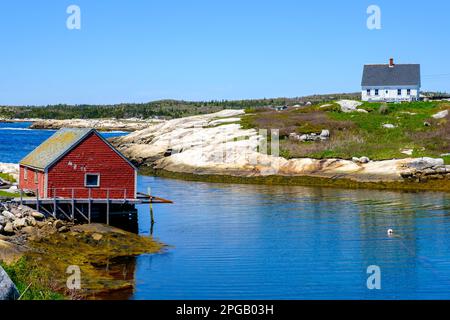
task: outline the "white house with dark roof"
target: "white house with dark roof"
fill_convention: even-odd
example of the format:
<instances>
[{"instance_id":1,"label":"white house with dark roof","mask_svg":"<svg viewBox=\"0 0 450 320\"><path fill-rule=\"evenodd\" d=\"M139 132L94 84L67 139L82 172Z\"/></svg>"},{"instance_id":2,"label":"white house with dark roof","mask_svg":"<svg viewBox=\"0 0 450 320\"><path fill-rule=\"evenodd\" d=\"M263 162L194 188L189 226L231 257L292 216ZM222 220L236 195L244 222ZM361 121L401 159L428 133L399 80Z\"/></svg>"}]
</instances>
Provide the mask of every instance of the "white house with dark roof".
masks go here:
<instances>
[{"instance_id":1,"label":"white house with dark roof","mask_svg":"<svg viewBox=\"0 0 450 320\"><path fill-rule=\"evenodd\" d=\"M419 99L421 83L420 66L419 64L394 64L394 59L390 58L389 64L377 64L365 65L364 67L362 79L362 101L378 101L389 102L412 101Z\"/></svg>"}]
</instances>

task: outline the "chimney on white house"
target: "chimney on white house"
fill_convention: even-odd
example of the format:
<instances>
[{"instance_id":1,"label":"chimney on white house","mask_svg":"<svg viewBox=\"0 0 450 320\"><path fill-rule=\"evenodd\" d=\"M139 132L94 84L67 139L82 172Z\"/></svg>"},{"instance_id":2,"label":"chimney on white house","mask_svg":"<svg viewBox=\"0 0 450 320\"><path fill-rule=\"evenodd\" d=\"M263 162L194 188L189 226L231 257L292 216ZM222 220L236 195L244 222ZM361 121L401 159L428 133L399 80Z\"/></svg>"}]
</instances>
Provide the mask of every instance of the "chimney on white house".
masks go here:
<instances>
[{"instance_id":1,"label":"chimney on white house","mask_svg":"<svg viewBox=\"0 0 450 320\"><path fill-rule=\"evenodd\" d=\"M389 63L389 67L392 68L395 66L394 61L394 59L392 58L390 58Z\"/></svg>"}]
</instances>

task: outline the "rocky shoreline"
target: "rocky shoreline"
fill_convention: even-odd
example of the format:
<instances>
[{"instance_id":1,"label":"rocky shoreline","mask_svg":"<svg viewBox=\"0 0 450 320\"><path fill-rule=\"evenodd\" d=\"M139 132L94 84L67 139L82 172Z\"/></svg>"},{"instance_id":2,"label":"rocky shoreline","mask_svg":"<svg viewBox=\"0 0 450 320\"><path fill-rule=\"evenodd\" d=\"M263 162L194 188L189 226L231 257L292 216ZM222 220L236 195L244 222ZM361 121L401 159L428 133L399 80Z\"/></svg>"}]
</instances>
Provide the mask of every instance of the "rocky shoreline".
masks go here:
<instances>
[{"instance_id":1,"label":"rocky shoreline","mask_svg":"<svg viewBox=\"0 0 450 320\"><path fill-rule=\"evenodd\" d=\"M137 119L118 120L110 119L91 119L49 120L33 119L32 128L58 129L62 127L93 127L100 130L109 131L113 130L130 131L128 135L111 139L112 144L138 166L152 170L200 175L216 175L242 177L262 177L274 175L287 177L296 176L306 176L331 179L347 179L358 182L398 182L405 181L418 183L431 180L450 180L449 167L444 165L442 159L424 158L412 158L372 161L366 157L347 159L322 159L302 158L286 159L277 155L272 155L267 152L260 152L262 142L265 138L256 129L243 129L240 123L241 117L245 114L244 110L233 110L169 120L153 120L149 121ZM355 109L358 105L351 104L347 101L340 101L341 108ZM320 141L324 133L317 136ZM329 137L329 131L325 130L326 136ZM0 166L0 172L6 170Z\"/></svg>"},{"instance_id":2,"label":"rocky shoreline","mask_svg":"<svg viewBox=\"0 0 450 320\"><path fill-rule=\"evenodd\" d=\"M49 299L58 298L74 298L87 297L93 294L126 288L133 288L132 278L127 280L117 279L112 275L106 274L97 267L117 257L130 257L141 254L158 252L163 248L162 244L150 238L144 237L119 229L101 224L79 224L45 215L29 207L9 201L15 194L0 199L0 299L17 299L20 293L14 283L21 283L21 294L27 291L25 287L32 281L30 299L34 299L36 293L41 300L43 290ZM71 265L79 265L83 271L83 278L86 282L81 291L72 292L65 287L66 279L66 268ZM17 177L18 165L0 163L0 172ZM8 267L16 277L13 283L1 265ZM13 182L4 194L18 190ZM39 283L33 282L35 276L39 276Z\"/></svg>"},{"instance_id":3,"label":"rocky shoreline","mask_svg":"<svg viewBox=\"0 0 450 320\"><path fill-rule=\"evenodd\" d=\"M75 128L94 128L100 131L116 131L131 132L144 129L150 125L159 123L163 120L154 119L146 120L130 118L130 119L74 119L59 120L53 119L0 119L0 122L32 122L30 129L44 129L57 130L64 127Z\"/></svg>"},{"instance_id":4,"label":"rocky shoreline","mask_svg":"<svg viewBox=\"0 0 450 320\"><path fill-rule=\"evenodd\" d=\"M123 279L103 270L102 266L109 263L118 257L132 257L142 254L160 252L164 246L153 239L101 224L78 224L45 216L30 207L0 202L0 300L16 300L20 294L27 293L26 286L31 285L29 299L43 299L41 291L46 291L48 299L76 299L85 298L118 290L127 289L131 290L134 284L132 276ZM79 290L73 290L67 287L67 268L74 265L79 267L83 273L82 286ZM10 278L1 265L6 266L11 270L18 270L10 274ZM22 283L20 292L18 283ZM38 283L33 281L38 276Z\"/></svg>"},{"instance_id":5,"label":"rocky shoreline","mask_svg":"<svg viewBox=\"0 0 450 320\"><path fill-rule=\"evenodd\" d=\"M9 263L16 262L21 255L21 247L25 246L28 240L37 241L57 232L63 233L69 231L74 224L71 222L55 219L52 217L46 217L41 213L29 207L21 205L17 205L9 203L0 203L0 245L3 249L0 253L0 260Z\"/></svg>"},{"instance_id":6,"label":"rocky shoreline","mask_svg":"<svg viewBox=\"0 0 450 320\"><path fill-rule=\"evenodd\" d=\"M137 119L131 119L120 121L108 119L96 120L73 119L69 120L48 120L35 122L33 127L59 128L64 126L104 128L133 131L127 135L111 139L112 144L134 163L142 168L167 172L203 175L233 176L245 178L254 177L279 176L286 177L305 176L330 179L346 179L358 182L415 182L419 183L431 180L450 181L450 166L446 166L441 158L410 158L373 161L366 157L348 159L323 159L301 158L287 159L260 149L268 139L255 129L243 129L240 122L245 111L233 109L207 114L169 120L157 120L149 122ZM0 164L0 172L7 172L14 176L17 166L10 164ZM341 107L356 108L358 105L350 105L345 101L340 101ZM327 129L319 137L320 141L331 135Z\"/></svg>"},{"instance_id":7,"label":"rocky shoreline","mask_svg":"<svg viewBox=\"0 0 450 320\"><path fill-rule=\"evenodd\" d=\"M412 158L372 161L366 157L354 158L350 160L340 159L322 159L302 158L288 159L259 151L263 137L255 129L243 129L237 120L244 114L244 110L225 110L218 113L165 121L142 130L136 131L128 135L112 139L112 143L126 156L138 165L151 170L205 176L209 175L248 178L273 176L325 178L333 181L344 179L361 183L409 182L421 182L442 179L450 182L450 166L445 166L443 159L427 158Z\"/></svg>"},{"instance_id":8,"label":"rocky shoreline","mask_svg":"<svg viewBox=\"0 0 450 320\"><path fill-rule=\"evenodd\" d=\"M64 127L73 128L94 128L100 131L119 131L132 132L137 130L141 130L147 128L150 124L159 123L161 120L151 120L129 119L115 120L117 119L80 119L58 120L41 119L39 120L35 120L30 127L32 129L50 129L57 130Z\"/></svg>"},{"instance_id":9,"label":"rocky shoreline","mask_svg":"<svg viewBox=\"0 0 450 320\"><path fill-rule=\"evenodd\" d=\"M0 262L10 265L18 262L24 255L30 249L28 245L30 241L39 241L56 233L62 233L69 232L73 224L64 221L51 218L46 218L43 214L25 206L21 206L5 203L0 203ZM0 265L0 300L14 300L19 298L19 292L16 286L2 267Z\"/></svg>"}]
</instances>

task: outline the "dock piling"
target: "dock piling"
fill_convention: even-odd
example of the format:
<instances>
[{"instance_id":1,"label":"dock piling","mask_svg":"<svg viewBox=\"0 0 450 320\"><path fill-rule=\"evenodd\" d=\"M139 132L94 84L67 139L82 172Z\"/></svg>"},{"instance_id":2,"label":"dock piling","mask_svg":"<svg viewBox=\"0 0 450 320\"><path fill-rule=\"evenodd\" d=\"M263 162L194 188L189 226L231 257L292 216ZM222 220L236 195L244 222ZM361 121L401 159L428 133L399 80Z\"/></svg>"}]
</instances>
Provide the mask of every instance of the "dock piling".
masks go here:
<instances>
[{"instance_id":1,"label":"dock piling","mask_svg":"<svg viewBox=\"0 0 450 320\"><path fill-rule=\"evenodd\" d=\"M151 187L148 187L147 192L148 190L149 202L150 209L151 225L153 226L155 222L154 219L154 215L152 203L151 198Z\"/></svg>"},{"instance_id":2,"label":"dock piling","mask_svg":"<svg viewBox=\"0 0 450 320\"><path fill-rule=\"evenodd\" d=\"M57 203L55 190L53 190L53 216L56 220L57 208Z\"/></svg>"},{"instance_id":3,"label":"dock piling","mask_svg":"<svg viewBox=\"0 0 450 320\"><path fill-rule=\"evenodd\" d=\"M39 189L36 189L36 211L40 212L39 211L40 207L39 202Z\"/></svg>"},{"instance_id":4,"label":"dock piling","mask_svg":"<svg viewBox=\"0 0 450 320\"><path fill-rule=\"evenodd\" d=\"M106 204L107 208L106 213L107 217L106 218L107 222L106 222L108 226L110 223L110 191L111 190L107 189L107 195Z\"/></svg>"},{"instance_id":5,"label":"dock piling","mask_svg":"<svg viewBox=\"0 0 450 320\"><path fill-rule=\"evenodd\" d=\"M75 219L75 203L74 190L72 187L72 191L71 206L72 204L71 210L72 208L71 215L71 220L74 221Z\"/></svg>"},{"instance_id":6,"label":"dock piling","mask_svg":"<svg viewBox=\"0 0 450 320\"><path fill-rule=\"evenodd\" d=\"M88 220L90 225L91 221L91 201L92 203L91 197L91 193L92 189L90 187L89 189L88 204Z\"/></svg>"}]
</instances>

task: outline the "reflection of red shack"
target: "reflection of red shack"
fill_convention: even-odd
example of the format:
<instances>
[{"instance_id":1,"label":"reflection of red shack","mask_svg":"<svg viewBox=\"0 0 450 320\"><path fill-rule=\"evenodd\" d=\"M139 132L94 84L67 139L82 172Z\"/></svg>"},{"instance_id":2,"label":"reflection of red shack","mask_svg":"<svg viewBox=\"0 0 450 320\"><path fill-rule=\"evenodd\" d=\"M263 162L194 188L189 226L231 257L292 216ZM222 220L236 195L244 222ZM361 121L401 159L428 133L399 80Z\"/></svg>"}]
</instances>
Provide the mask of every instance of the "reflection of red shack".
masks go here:
<instances>
[{"instance_id":1,"label":"reflection of red shack","mask_svg":"<svg viewBox=\"0 0 450 320\"><path fill-rule=\"evenodd\" d=\"M62 128L23 159L20 162L19 186L21 190L30 190L38 193L39 198L56 198L125 199L129 200L137 198L136 188L137 168L118 151L94 129L82 129Z\"/></svg>"}]
</instances>

